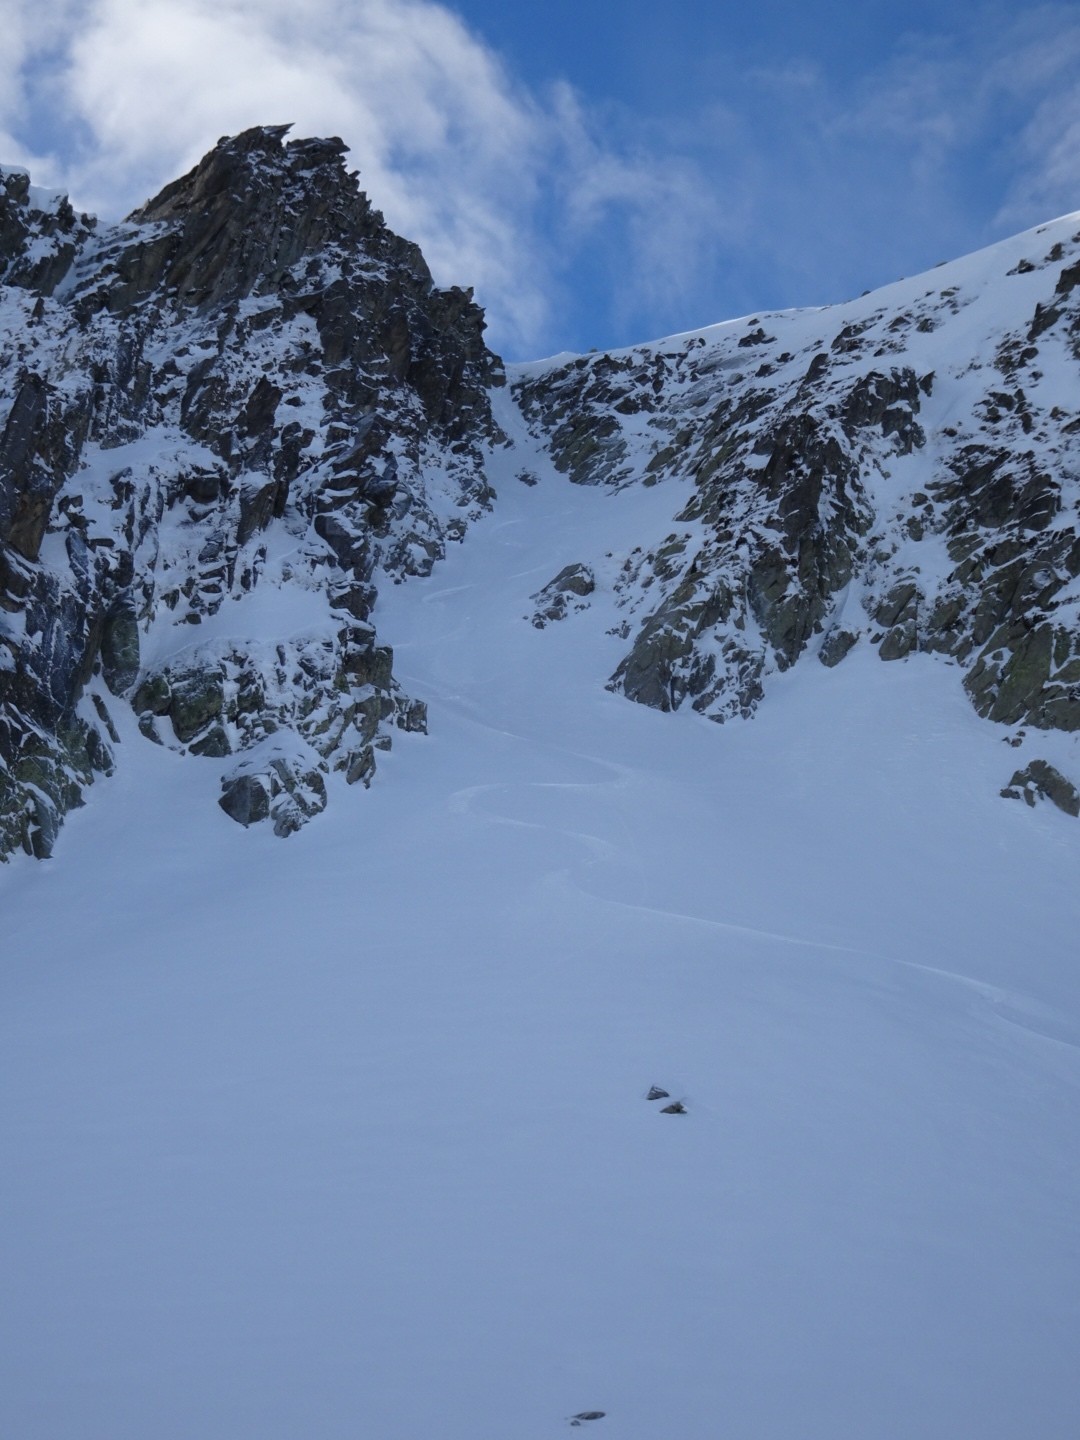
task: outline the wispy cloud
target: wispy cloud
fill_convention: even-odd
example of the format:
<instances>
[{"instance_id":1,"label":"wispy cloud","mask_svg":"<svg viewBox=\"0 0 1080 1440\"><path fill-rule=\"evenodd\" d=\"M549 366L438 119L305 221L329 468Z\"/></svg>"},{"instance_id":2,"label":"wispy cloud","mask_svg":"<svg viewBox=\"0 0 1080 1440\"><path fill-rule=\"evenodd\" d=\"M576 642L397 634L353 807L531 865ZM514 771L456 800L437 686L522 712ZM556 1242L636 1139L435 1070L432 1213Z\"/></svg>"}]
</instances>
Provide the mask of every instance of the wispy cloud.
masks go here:
<instances>
[{"instance_id":1,"label":"wispy cloud","mask_svg":"<svg viewBox=\"0 0 1080 1440\"><path fill-rule=\"evenodd\" d=\"M1080 206L1080 5L1050 3L1019 12L992 1L967 10L948 32L900 35L886 61L844 83L799 58L731 80L745 134L740 179L747 190L752 242L743 248L748 262L768 270L782 303L840 299L864 286L876 285Z\"/></svg>"},{"instance_id":2,"label":"wispy cloud","mask_svg":"<svg viewBox=\"0 0 1080 1440\"><path fill-rule=\"evenodd\" d=\"M1064 16L1059 7L1045 7L1020 24L1023 41L1001 57L995 73L998 84L1019 108L1021 120L1015 140L1009 147L1012 174L996 223L1006 228L1036 222L1052 215L1080 209L1080 16L1072 6Z\"/></svg>"},{"instance_id":3,"label":"wispy cloud","mask_svg":"<svg viewBox=\"0 0 1080 1440\"><path fill-rule=\"evenodd\" d=\"M521 284L518 268L539 270L529 213L541 128L528 97L518 93L497 60L446 7L415 0L310 0L302 7L276 0L92 0L78 7L66 46L46 48L47 35L24 45L21 71L6 88L6 128L30 139L31 158L41 153L33 129L47 94L72 127L56 146L47 180L66 183L80 203L109 215L129 209L174 173L191 165L220 136L260 122L294 121L299 133L343 135L363 171L363 182L395 226L419 240L439 277L477 285L497 314L505 336L521 343L545 325L543 286ZM37 91L38 111L26 105L26 90ZM30 15L30 6L16 0L16 13Z\"/></svg>"},{"instance_id":4,"label":"wispy cloud","mask_svg":"<svg viewBox=\"0 0 1080 1440\"><path fill-rule=\"evenodd\" d=\"M497 341L517 351L545 342L566 262L565 240L580 246L618 211L654 288L682 271L679 248L662 242L675 214L685 214L680 235L702 234L711 209L686 171L663 155L620 153L597 137L581 104L562 86L541 100L514 81L496 55L447 7L425 0L274 0L92 0L72 5L15 0L10 43L0 75L0 135L50 183L65 184L85 207L111 216L132 207L173 174L191 165L217 137L255 123L293 121L298 133L341 134L362 170L362 181L393 226L418 241L439 280L473 284L486 305ZM49 153L41 139L45 111L67 123Z\"/></svg>"},{"instance_id":5,"label":"wispy cloud","mask_svg":"<svg viewBox=\"0 0 1080 1440\"><path fill-rule=\"evenodd\" d=\"M713 93L689 96L685 115L665 118L590 99L557 80L544 90L528 89L449 5L432 0L156 0L7 0L0 57L0 157L30 166L41 183L68 187L76 201L107 216L122 214L192 163L220 136L259 123L294 122L299 134L339 134L350 145L364 185L394 227L420 243L440 283L472 284L488 310L494 344L516 355L583 342L625 342L765 306L838 299L1080 204L1080 6L1057 2L1017 12L996 0L970 5L938 35L899 35L886 61L845 82L781 45L771 67L748 70L734 54L715 56Z\"/></svg>"}]
</instances>

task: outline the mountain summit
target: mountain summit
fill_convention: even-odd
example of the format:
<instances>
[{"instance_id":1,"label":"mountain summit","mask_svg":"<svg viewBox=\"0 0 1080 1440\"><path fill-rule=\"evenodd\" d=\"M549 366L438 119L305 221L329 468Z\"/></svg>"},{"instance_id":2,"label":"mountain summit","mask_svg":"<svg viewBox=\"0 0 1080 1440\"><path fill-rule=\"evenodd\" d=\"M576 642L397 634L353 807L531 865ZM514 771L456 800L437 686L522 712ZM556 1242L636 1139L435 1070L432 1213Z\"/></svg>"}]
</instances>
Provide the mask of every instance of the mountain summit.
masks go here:
<instances>
[{"instance_id":1,"label":"mountain summit","mask_svg":"<svg viewBox=\"0 0 1080 1440\"><path fill-rule=\"evenodd\" d=\"M535 591L531 622L541 629L610 600L624 654L597 683L665 712L688 706L715 720L754 714L774 677L807 656L834 667L859 645L892 662L925 651L952 666L980 716L1024 733L1080 731L1080 375L1080 233L1072 216L842 306L754 316L629 350L514 366L509 373L483 343L483 317L469 290L435 288L418 248L390 232L346 168L340 140L290 140L281 125L223 139L198 165L119 225L105 229L10 169L0 175L0 853L50 854L64 814L117 759L116 704L132 707L145 738L220 766L222 809L245 825L265 819L286 836L325 806L329 774L368 783L396 728L423 730L425 706L404 692L371 618L380 585L425 575L493 503L491 456L528 484L542 474L612 490L661 486L673 495L664 539L572 556ZM1041 755L1013 777L1011 791L1080 809L1071 781Z\"/></svg>"},{"instance_id":2,"label":"mountain summit","mask_svg":"<svg viewBox=\"0 0 1080 1440\"><path fill-rule=\"evenodd\" d=\"M490 500L483 450L494 438L488 390L502 381L501 365L482 343L483 316L467 291L436 289L418 248L390 232L345 168L340 140L285 141L286 127L262 127L223 141L195 168L117 227L104 229L5 170L0 191L0 396L0 849L50 853L61 818L95 774L113 769L116 734L109 709L118 699L133 706L147 738L205 758L237 757L223 773L223 805L244 824L267 816L286 835L324 805L329 768L367 783L394 727L424 728L424 712L394 682L391 656L369 621L376 578L424 574ZM275 597L296 597L286 622Z\"/></svg>"}]
</instances>

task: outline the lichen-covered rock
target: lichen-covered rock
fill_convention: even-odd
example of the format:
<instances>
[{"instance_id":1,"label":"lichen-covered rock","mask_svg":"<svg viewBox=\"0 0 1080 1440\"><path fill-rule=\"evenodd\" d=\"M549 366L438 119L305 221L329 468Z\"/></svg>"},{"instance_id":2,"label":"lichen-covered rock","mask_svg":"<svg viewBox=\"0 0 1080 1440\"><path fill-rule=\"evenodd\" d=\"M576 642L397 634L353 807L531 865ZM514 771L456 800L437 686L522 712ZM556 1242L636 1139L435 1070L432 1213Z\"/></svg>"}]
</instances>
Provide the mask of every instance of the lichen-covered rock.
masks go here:
<instances>
[{"instance_id":1,"label":"lichen-covered rock","mask_svg":"<svg viewBox=\"0 0 1080 1440\"><path fill-rule=\"evenodd\" d=\"M123 695L133 686L140 673L140 636L137 616L132 605L123 597L119 597L105 616L101 626L100 657L102 676L109 690L116 696Z\"/></svg>"}]
</instances>

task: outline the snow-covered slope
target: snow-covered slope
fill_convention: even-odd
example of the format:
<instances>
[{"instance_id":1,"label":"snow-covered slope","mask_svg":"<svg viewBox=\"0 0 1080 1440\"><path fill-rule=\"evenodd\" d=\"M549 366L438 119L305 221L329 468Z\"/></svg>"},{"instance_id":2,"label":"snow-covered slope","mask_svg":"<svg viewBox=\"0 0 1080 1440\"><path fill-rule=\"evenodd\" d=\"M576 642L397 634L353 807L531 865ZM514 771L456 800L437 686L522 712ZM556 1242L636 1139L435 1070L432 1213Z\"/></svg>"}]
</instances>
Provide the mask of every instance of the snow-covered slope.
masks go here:
<instances>
[{"instance_id":1,"label":"snow-covered slope","mask_svg":"<svg viewBox=\"0 0 1080 1440\"><path fill-rule=\"evenodd\" d=\"M24 1440L539 1440L574 1427L614 1440L1073 1439L1080 1392L1080 966L1080 826L1068 816L1080 767L1076 724L1075 217L843 308L758 317L629 351L523 366L503 388L466 292L433 292L418 254L382 228L329 145L261 130L229 142L110 237L7 172L0 244L23 257L5 282L1 686L8 836L47 851L61 810L80 799L47 866L18 852L0 872L0 1434ZM384 743L379 782L361 799L341 758ZM278 829L335 800L284 846L221 798L253 822L262 795ZM87 789L94 756L115 773Z\"/></svg>"},{"instance_id":2,"label":"snow-covered slope","mask_svg":"<svg viewBox=\"0 0 1080 1440\"><path fill-rule=\"evenodd\" d=\"M45 867L20 857L0 875L5 944L0 1072L4 1102L0 1430L24 1440L291 1440L544 1439L582 1411L605 1411L590 1427L613 1439L957 1440L1072 1440L1079 1389L1080 975L1076 962L1080 826L1054 809L1007 805L995 792L1007 748L933 655L888 666L860 646L837 668L799 664L770 684L754 718L716 726L690 709L668 716L603 690L623 643L583 615L538 630L523 619L539 581L575 553L661 540L673 498L661 487L608 493L544 473L532 488L496 472L499 503L429 576L383 592L374 616L406 689L428 704L430 735L402 735L369 794L342 798L286 845L218 811L214 770L124 732L125 762L69 821L58 857ZM653 1083L686 1102L686 1115L664 1115L643 1097Z\"/></svg>"}]
</instances>

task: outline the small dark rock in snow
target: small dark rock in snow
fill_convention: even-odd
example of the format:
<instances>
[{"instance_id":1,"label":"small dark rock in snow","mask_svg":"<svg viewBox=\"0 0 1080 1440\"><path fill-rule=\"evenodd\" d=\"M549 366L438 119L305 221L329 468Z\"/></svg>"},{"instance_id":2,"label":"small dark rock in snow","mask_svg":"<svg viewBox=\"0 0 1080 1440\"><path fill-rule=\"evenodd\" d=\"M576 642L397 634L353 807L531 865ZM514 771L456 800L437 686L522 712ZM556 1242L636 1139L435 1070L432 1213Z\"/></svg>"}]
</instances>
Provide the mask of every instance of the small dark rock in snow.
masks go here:
<instances>
[{"instance_id":1,"label":"small dark rock in snow","mask_svg":"<svg viewBox=\"0 0 1080 1440\"><path fill-rule=\"evenodd\" d=\"M687 1113L685 1106L681 1101L676 1101L670 1105L662 1108L660 1113L669 1114L683 1114Z\"/></svg>"},{"instance_id":2,"label":"small dark rock in snow","mask_svg":"<svg viewBox=\"0 0 1080 1440\"><path fill-rule=\"evenodd\" d=\"M647 1094L646 1099L649 1101L654 1101L663 1098L668 1098L670 1093L660 1087L653 1085Z\"/></svg>"}]
</instances>

